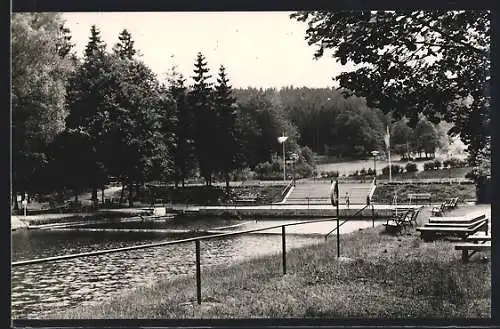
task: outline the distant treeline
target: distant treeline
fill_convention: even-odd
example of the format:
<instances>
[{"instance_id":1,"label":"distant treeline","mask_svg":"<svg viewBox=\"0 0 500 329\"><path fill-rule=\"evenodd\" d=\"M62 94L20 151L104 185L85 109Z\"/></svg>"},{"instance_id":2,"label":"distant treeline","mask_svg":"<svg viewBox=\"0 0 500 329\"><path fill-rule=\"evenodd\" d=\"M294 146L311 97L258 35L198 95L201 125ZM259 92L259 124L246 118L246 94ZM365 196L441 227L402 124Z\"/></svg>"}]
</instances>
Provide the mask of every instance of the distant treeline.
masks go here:
<instances>
[{"instance_id":1,"label":"distant treeline","mask_svg":"<svg viewBox=\"0 0 500 329\"><path fill-rule=\"evenodd\" d=\"M294 140L298 145L307 145L314 152L321 155L331 155L341 157L364 157L374 150L385 151L384 137L388 125L390 126L391 140L391 149L405 158L411 153L421 155L431 156L435 153L437 148L446 148L449 141L446 123L435 125L422 117L413 128L408 125L408 120L404 119L397 121L392 120L379 109L368 107L364 99L354 96L346 98L337 89L319 88L296 88L292 86L279 89L274 88L262 89L250 88L233 90L237 102L249 113L257 111L268 111L270 117L277 121L283 120L282 126L289 126Z\"/></svg>"}]
</instances>

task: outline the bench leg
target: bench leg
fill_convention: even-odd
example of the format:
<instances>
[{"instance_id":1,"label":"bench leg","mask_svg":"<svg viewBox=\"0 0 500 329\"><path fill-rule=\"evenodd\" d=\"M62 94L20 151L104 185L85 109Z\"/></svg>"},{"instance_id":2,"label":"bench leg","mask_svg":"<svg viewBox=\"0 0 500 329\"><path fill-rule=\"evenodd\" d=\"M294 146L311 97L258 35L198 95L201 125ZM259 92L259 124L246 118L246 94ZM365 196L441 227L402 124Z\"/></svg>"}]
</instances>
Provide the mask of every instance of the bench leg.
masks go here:
<instances>
[{"instance_id":1,"label":"bench leg","mask_svg":"<svg viewBox=\"0 0 500 329\"><path fill-rule=\"evenodd\" d=\"M464 262L468 262L469 257L468 250L462 250L462 261Z\"/></svg>"},{"instance_id":2,"label":"bench leg","mask_svg":"<svg viewBox=\"0 0 500 329\"><path fill-rule=\"evenodd\" d=\"M424 242L430 242L434 240L434 234L428 233L422 233L422 238Z\"/></svg>"}]
</instances>

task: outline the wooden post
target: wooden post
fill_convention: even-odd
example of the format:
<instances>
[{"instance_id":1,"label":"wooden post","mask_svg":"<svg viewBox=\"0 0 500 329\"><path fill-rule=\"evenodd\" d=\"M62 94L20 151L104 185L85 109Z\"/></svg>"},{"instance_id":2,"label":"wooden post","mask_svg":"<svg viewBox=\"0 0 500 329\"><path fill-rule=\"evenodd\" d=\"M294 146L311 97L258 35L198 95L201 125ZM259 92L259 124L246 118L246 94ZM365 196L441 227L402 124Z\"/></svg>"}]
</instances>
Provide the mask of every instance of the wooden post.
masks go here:
<instances>
[{"instance_id":1,"label":"wooden post","mask_svg":"<svg viewBox=\"0 0 500 329\"><path fill-rule=\"evenodd\" d=\"M464 262L468 262L468 256L469 258L468 252L469 251L465 249L463 250L462 251L462 261Z\"/></svg>"},{"instance_id":2,"label":"wooden post","mask_svg":"<svg viewBox=\"0 0 500 329\"><path fill-rule=\"evenodd\" d=\"M282 248L283 266L283 273L285 276L286 272L286 239L285 226L282 226Z\"/></svg>"},{"instance_id":3,"label":"wooden post","mask_svg":"<svg viewBox=\"0 0 500 329\"><path fill-rule=\"evenodd\" d=\"M201 304L201 285L200 256L200 242L199 240L195 240L196 252L196 274L197 294L197 302L200 306Z\"/></svg>"}]
</instances>

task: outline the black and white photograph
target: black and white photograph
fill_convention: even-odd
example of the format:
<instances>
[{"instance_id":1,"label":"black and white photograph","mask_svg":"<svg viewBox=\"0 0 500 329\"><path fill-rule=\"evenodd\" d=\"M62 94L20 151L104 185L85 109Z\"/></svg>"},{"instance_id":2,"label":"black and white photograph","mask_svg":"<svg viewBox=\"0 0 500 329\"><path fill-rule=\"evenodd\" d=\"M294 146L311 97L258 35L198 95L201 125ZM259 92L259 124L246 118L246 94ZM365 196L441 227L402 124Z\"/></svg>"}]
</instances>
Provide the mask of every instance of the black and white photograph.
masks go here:
<instances>
[{"instance_id":1,"label":"black and white photograph","mask_svg":"<svg viewBox=\"0 0 500 329\"><path fill-rule=\"evenodd\" d=\"M227 319L304 319L341 320L492 319L491 120L491 12L487 10L356 10L316 11L229 11L15 12L10 14L11 78L11 160L10 219L11 235L10 311L12 320Z\"/></svg>"}]
</instances>

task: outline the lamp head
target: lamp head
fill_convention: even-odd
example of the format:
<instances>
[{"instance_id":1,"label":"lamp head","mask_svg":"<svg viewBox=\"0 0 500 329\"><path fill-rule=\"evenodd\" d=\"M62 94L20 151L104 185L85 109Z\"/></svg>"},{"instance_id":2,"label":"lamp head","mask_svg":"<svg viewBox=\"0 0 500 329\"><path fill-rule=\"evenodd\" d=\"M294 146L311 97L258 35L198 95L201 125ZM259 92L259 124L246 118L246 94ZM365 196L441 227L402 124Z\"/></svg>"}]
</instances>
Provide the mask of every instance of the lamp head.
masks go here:
<instances>
[{"instance_id":1,"label":"lamp head","mask_svg":"<svg viewBox=\"0 0 500 329\"><path fill-rule=\"evenodd\" d=\"M279 137L278 138L278 142L281 144L285 142L288 138L287 136L281 136Z\"/></svg>"}]
</instances>

